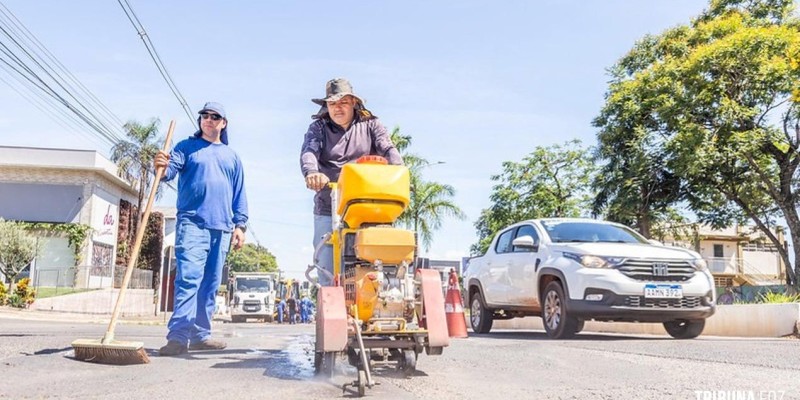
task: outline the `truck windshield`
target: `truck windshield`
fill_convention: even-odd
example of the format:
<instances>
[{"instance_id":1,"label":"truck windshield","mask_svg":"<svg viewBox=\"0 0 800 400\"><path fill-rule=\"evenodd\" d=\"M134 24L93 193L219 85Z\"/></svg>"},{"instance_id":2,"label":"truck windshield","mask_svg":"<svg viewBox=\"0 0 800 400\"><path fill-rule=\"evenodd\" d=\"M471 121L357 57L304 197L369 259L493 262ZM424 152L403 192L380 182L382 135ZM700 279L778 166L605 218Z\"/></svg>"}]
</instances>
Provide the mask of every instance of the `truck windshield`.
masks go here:
<instances>
[{"instance_id":1,"label":"truck windshield","mask_svg":"<svg viewBox=\"0 0 800 400\"><path fill-rule=\"evenodd\" d=\"M243 292L268 292L270 289L270 281L264 278L260 279L246 278L237 278L236 283L236 290Z\"/></svg>"},{"instance_id":2,"label":"truck windshield","mask_svg":"<svg viewBox=\"0 0 800 400\"><path fill-rule=\"evenodd\" d=\"M570 242L574 243L589 242L637 243L648 243L646 239L642 237L630 229L614 225L588 222L556 221L541 221L552 242L557 243L563 243Z\"/></svg>"}]
</instances>

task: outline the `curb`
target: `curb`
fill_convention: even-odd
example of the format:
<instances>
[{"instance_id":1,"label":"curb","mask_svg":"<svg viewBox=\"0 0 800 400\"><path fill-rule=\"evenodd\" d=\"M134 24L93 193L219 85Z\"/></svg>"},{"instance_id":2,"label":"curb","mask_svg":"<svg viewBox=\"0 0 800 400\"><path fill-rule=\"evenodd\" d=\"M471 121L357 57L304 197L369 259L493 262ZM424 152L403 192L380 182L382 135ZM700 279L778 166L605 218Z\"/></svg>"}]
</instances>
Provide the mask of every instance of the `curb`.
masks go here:
<instances>
[{"instance_id":1,"label":"curb","mask_svg":"<svg viewBox=\"0 0 800 400\"><path fill-rule=\"evenodd\" d=\"M53 311L18 309L7 307L0 307L0 319L16 319L32 321L71 322L91 323L100 324L108 324L111 318L111 314L99 314L73 313ZM132 325L167 325L164 321L164 316L145 317L137 316L123 316L119 316L118 323Z\"/></svg>"}]
</instances>

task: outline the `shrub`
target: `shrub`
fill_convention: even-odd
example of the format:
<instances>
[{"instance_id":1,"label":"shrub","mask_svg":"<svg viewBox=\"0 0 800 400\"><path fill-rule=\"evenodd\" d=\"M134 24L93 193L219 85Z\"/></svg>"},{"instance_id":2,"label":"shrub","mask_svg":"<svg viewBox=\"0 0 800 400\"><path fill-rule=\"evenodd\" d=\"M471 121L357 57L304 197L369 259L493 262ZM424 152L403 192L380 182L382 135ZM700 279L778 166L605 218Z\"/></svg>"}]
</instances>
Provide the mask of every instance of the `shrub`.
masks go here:
<instances>
[{"instance_id":1,"label":"shrub","mask_svg":"<svg viewBox=\"0 0 800 400\"><path fill-rule=\"evenodd\" d=\"M3 282L1 280L0 283L0 306L1 306L5 305L8 301L8 294L7 289Z\"/></svg>"},{"instance_id":2,"label":"shrub","mask_svg":"<svg viewBox=\"0 0 800 400\"><path fill-rule=\"evenodd\" d=\"M767 303L771 304L782 303L791 303L800 302L800 294L790 295L785 293L781 293L768 291L758 295L758 299L760 303Z\"/></svg>"},{"instance_id":3,"label":"shrub","mask_svg":"<svg viewBox=\"0 0 800 400\"><path fill-rule=\"evenodd\" d=\"M22 308L27 308L35 301L36 291L30 285L30 278L24 278L17 282L13 294L9 298L9 302L13 307Z\"/></svg>"}]
</instances>

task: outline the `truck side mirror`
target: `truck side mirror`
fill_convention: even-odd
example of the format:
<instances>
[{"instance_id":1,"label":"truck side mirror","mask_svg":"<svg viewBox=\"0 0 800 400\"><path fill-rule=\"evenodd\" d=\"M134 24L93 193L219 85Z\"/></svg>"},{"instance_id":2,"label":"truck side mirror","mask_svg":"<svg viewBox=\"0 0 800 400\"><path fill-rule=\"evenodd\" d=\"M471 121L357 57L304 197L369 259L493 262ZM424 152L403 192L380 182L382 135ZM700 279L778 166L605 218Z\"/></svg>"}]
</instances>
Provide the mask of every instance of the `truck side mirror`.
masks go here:
<instances>
[{"instance_id":1,"label":"truck side mirror","mask_svg":"<svg viewBox=\"0 0 800 400\"><path fill-rule=\"evenodd\" d=\"M515 238L512 242L512 245L516 251L517 247L523 251L534 252L538 251L539 244L529 235L525 235L520 237Z\"/></svg>"}]
</instances>

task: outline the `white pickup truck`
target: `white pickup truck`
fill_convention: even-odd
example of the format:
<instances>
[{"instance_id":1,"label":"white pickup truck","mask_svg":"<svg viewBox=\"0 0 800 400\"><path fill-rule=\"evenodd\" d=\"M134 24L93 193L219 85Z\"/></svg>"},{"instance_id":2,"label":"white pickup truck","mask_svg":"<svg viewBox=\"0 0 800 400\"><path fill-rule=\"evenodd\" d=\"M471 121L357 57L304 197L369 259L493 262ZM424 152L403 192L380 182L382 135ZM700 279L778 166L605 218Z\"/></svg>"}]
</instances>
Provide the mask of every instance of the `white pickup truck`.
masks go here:
<instances>
[{"instance_id":1,"label":"white pickup truck","mask_svg":"<svg viewBox=\"0 0 800 400\"><path fill-rule=\"evenodd\" d=\"M471 259L464 279L470 310L471 327L475 333L489 333L494 320L530 316L541 316L547 335L552 338L568 338L581 331L585 320L628 322L660 322L673 338L686 339L694 338L701 334L707 318L715 312L715 294L713 280L704 260L695 252L681 248L665 246L649 241L631 229L619 224L589 219L553 219L524 220L501 230L495 237L485 255Z\"/></svg>"}]
</instances>

